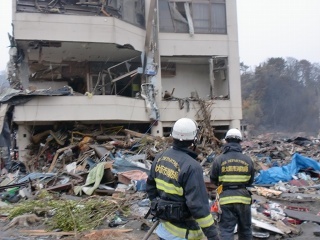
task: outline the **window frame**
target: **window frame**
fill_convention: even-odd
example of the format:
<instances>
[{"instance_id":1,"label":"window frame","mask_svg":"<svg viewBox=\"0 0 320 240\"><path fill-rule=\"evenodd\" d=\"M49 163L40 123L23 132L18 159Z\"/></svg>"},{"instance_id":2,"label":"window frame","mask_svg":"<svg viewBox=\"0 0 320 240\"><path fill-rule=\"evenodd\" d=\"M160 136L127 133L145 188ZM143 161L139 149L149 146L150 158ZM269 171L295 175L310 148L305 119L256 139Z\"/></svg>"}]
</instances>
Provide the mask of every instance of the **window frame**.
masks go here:
<instances>
[{"instance_id":1,"label":"window frame","mask_svg":"<svg viewBox=\"0 0 320 240\"><path fill-rule=\"evenodd\" d=\"M189 32L182 29L179 30L176 25L177 25L178 21L173 18L172 13L172 12L169 5L170 4L176 5L176 3L189 3L191 12L192 19L194 24L195 20L195 5L198 4L208 4L208 7L205 9L208 9L208 13L209 17L207 20L208 26L208 28L202 28L204 29L208 29L204 31L201 31L200 27L195 27L194 25L194 32L197 34L227 34L227 17L226 0L170 0L168 1L167 1L169 13L171 17L172 27L172 29L168 29L171 28L170 24L161 26L161 17L159 17L159 28L160 32L175 33L187 33ZM224 24L224 27L221 31L221 28L215 28L213 21L214 18L213 13L214 5L216 4L223 4L224 6L224 19L222 20ZM184 12L177 9L176 10L183 16L184 16ZM204 20L206 19L197 18L198 21ZM161 16L161 9L159 9L159 16ZM163 0L158 0L161 1L165 1Z\"/></svg>"}]
</instances>

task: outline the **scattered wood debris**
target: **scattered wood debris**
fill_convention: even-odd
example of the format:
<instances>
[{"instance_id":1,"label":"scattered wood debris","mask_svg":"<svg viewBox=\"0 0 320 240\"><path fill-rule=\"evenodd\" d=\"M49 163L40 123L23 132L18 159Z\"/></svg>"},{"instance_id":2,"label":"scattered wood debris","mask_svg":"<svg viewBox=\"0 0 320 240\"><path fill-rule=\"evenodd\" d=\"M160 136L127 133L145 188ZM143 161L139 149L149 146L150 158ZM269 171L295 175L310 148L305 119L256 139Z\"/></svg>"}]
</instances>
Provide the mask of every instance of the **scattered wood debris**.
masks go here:
<instances>
[{"instance_id":1,"label":"scattered wood debris","mask_svg":"<svg viewBox=\"0 0 320 240\"><path fill-rule=\"evenodd\" d=\"M1 199L10 204L0 209L11 220L3 230L8 230L14 226L30 228L34 222L42 223L41 219L45 219L45 229L21 230L23 235L48 236L69 236L81 239L97 239L106 234L113 234L115 239L122 237L126 232L137 231L126 225L132 221L138 221L148 227L147 219L142 219L150 207L145 190L148 173L155 155L172 144L172 137L156 137L131 130L124 127L114 127L108 128L92 126L86 128L82 127L56 132L52 130L34 133L33 142L29 147L28 162L13 161L14 167L1 181L0 191ZM306 162L309 167L302 167L294 173L290 173L287 181L277 180L273 183L262 184L255 182L251 189L254 201L252 205L253 215L254 236L294 236L301 235L301 224L307 222L319 224L320 192L319 140L300 138L276 140L269 136L264 138L248 139L242 142L244 152L250 155L256 164L257 178L265 173L270 172L267 176L274 180L280 174L273 175L272 170L292 169ZM214 198L214 185L210 183L209 176L211 163L220 151L220 144L213 135L209 135L205 118L201 124L200 141L197 150L199 154L198 161L203 167L205 174L204 178L210 198ZM96 229L102 225L108 225L108 229ZM60 229L61 232L56 232L52 229ZM206 109L210 106L202 106ZM298 159L292 159L298 155Z\"/></svg>"}]
</instances>

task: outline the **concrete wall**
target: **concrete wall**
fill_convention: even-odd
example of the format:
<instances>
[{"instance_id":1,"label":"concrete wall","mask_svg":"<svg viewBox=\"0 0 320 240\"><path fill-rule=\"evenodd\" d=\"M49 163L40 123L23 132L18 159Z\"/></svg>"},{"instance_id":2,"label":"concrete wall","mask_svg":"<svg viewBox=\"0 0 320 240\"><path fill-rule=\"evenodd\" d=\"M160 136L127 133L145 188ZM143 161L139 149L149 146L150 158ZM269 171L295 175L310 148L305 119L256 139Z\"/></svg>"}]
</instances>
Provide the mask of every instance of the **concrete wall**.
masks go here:
<instances>
[{"instance_id":1,"label":"concrete wall","mask_svg":"<svg viewBox=\"0 0 320 240\"><path fill-rule=\"evenodd\" d=\"M149 120L147 113L146 113L144 100L126 97L112 96L111 95L105 96L100 95L92 97L82 96L73 96L35 97L30 101L23 105L19 105L15 107L14 116L14 121L20 124L25 124L37 122L40 123L60 121L95 121L99 122L112 121L128 121L133 122L137 121L148 122Z\"/></svg>"},{"instance_id":2,"label":"concrete wall","mask_svg":"<svg viewBox=\"0 0 320 240\"><path fill-rule=\"evenodd\" d=\"M238 34L237 19L237 15L236 2L231 0L227 0L226 3L227 8L228 38L228 48L229 56L228 60L229 64L230 100L231 100L232 108L236 109L240 109L240 116L232 114L230 116L232 120L230 124L230 127L240 128L240 119L242 119L242 103L241 92L240 69L240 63L238 41Z\"/></svg>"},{"instance_id":3,"label":"concrete wall","mask_svg":"<svg viewBox=\"0 0 320 240\"><path fill-rule=\"evenodd\" d=\"M24 13L23 13L13 13L13 19L15 38L18 40L32 40L37 39L41 40L62 41L92 42L101 43L116 43L121 45L129 43L138 51L142 51L144 46L144 38L145 32L144 30L122 21L112 17L90 16L65 15L59 14Z\"/></svg>"},{"instance_id":4,"label":"concrete wall","mask_svg":"<svg viewBox=\"0 0 320 240\"><path fill-rule=\"evenodd\" d=\"M199 106L196 101L190 101L189 108L188 110L186 103L183 109L180 110L178 101L162 101L160 105L160 111L161 121L166 122L171 122L183 117L188 117L196 119L196 115L199 110ZM211 119L213 122L218 121L226 121L230 123L230 119L239 119L241 115L242 109L233 107L230 100L213 100Z\"/></svg>"},{"instance_id":5,"label":"concrete wall","mask_svg":"<svg viewBox=\"0 0 320 240\"><path fill-rule=\"evenodd\" d=\"M200 98L208 99L208 95L210 95L209 69L209 65L200 65L180 64L176 64L176 77L162 78L162 91L168 90L167 91L171 92L173 88L175 88L174 97L181 98L186 98L191 96L191 92L197 92Z\"/></svg>"},{"instance_id":6,"label":"concrete wall","mask_svg":"<svg viewBox=\"0 0 320 240\"><path fill-rule=\"evenodd\" d=\"M86 121L90 122L95 121L101 122L112 121L124 122L128 121L133 122L149 122L148 114L146 113L144 100L131 98L107 95L109 96L93 96L92 98L85 96L65 96L43 97L36 97L23 105L19 105L15 107L14 117L14 121L19 124L34 124L34 122L43 123L58 121ZM159 104L160 120L164 122L173 122L182 117L190 117L195 119L199 106L196 101L190 101L189 110L186 104L183 109L180 109L178 101L161 101ZM241 115L241 108L234 108L231 101L227 100L213 100L212 121L229 121L229 119L238 119Z\"/></svg>"}]
</instances>

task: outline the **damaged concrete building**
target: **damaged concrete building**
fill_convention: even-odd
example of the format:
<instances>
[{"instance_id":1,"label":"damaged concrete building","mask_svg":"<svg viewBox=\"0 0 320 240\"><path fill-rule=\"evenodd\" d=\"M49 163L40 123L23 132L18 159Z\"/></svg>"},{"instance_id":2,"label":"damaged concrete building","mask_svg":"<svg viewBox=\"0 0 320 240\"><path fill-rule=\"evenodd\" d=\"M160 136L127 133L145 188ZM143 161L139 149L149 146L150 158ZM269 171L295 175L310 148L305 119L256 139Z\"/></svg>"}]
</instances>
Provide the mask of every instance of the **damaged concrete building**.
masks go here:
<instances>
[{"instance_id":1,"label":"damaged concrete building","mask_svg":"<svg viewBox=\"0 0 320 240\"><path fill-rule=\"evenodd\" d=\"M30 92L49 90L32 97L27 102L15 105L11 118L17 129L17 144L19 148L19 156L23 157L24 149L28 146L31 136L45 126L77 122L83 124L134 124L149 127L151 135L162 136L168 133L173 123L181 117L188 117L201 121L203 116L199 111L199 98L211 104L209 123L217 132L224 132L230 127L240 128L240 121L242 117L238 43L236 1L232 0L13 0L13 13L9 72L11 85L14 89ZM64 91L69 94L51 94L52 91Z\"/></svg>"}]
</instances>

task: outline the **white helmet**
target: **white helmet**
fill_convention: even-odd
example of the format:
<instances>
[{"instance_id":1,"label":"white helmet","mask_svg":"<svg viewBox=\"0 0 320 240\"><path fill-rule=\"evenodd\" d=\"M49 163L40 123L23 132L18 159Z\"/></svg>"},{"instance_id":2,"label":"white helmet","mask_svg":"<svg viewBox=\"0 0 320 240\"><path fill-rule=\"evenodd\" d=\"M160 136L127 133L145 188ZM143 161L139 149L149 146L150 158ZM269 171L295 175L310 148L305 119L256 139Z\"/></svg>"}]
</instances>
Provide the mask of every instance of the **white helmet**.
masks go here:
<instances>
[{"instance_id":1,"label":"white helmet","mask_svg":"<svg viewBox=\"0 0 320 240\"><path fill-rule=\"evenodd\" d=\"M229 130L228 131L226 134L225 138L226 140L229 139L237 139L241 141L242 141L242 136L241 132L237 129L234 128Z\"/></svg>"},{"instance_id":2,"label":"white helmet","mask_svg":"<svg viewBox=\"0 0 320 240\"><path fill-rule=\"evenodd\" d=\"M172 134L171 134L173 138L178 140L183 141L195 140L197 135L198 127L197 123L193 120L188 118L182 118L178 120L177 120L174 125L172 130Z\"/></svg>"}]
</instances>

